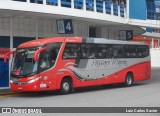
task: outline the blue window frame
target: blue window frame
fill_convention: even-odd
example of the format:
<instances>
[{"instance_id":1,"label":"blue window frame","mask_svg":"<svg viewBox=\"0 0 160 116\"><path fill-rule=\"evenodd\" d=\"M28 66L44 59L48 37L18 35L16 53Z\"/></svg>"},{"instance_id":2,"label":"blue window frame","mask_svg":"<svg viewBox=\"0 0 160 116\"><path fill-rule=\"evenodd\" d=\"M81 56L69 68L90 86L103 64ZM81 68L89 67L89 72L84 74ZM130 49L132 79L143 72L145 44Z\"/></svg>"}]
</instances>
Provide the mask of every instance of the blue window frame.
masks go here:
<instances>
[{"instance_id":1,"label":"blue window frame","mask_svg":"<svg viewBox=\"0 0 160 116\"><path fill-rule=\"evenodd\" d=\"M10 48L10 37L8 36L0 36L0 48Z\"/></svg>"},{"instance_id":2,"label":"blue window frame","mask_svg":"<svg viewBox=\"0 0 160 116\"><path fill-rule=\"evenodd\" d=\"M28 41L33 40L36 38L34 37L13 37L13 47L15 48L20 44Z\"/></svg>"}]
</instances>

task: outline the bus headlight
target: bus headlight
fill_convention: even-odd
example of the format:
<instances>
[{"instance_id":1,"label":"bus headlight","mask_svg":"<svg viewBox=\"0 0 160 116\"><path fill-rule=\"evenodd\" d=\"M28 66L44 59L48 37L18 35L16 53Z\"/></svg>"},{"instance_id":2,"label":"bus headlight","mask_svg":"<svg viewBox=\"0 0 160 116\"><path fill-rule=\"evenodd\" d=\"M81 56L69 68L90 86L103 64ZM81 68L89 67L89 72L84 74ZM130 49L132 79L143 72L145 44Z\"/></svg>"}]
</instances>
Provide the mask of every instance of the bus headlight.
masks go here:
<instances>
[{"instance_id":1,"label":"bus headlight","mask_svg":"<svg viewBox=\"0 0 160 116\"><path fill-rule=\"evenodd\" d=\"M13 80L10 80L10 83L13 83Z\"/></svg>"},{"instance_id":2,"label":"bus headlight","mask_svg":"<svg viewBox=\"0 0 160 116\"><path fill-rule=\"evenodd\" d=\"M41 77L42 76L35 78L27 82L27 84L29 84L39 80Z\"/></svg>"}]
</instances>

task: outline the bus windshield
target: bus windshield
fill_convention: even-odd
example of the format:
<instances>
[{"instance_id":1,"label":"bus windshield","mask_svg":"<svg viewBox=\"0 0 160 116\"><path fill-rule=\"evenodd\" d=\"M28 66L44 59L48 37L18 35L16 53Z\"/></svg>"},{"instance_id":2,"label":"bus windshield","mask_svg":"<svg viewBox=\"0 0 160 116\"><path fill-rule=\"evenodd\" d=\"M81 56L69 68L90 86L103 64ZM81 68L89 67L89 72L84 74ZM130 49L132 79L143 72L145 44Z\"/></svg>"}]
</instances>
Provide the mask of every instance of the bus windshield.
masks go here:
<instances>
[{"instance_id":1,"label":"bus windshield","mask_svg":"<svg viewBox=\"0 0 160 116\"><path fill-rule=\"evenodd\" d=\"M42 72L54 66L56 60L62 43L51 43L41 46L48 48L44 51L43 51L40 53L37 61L34 60L34 55L35 51L36 51L41 47L36 47L21 49L17 49L16 52L15 56L12 63L11 75L14 77L25 77L30 76L34 74Z\"/></svg>"},{"instance_id":2,"label":"bus windshield","mask_svg":"<svg viewBox=\"0 0 160 116\"><path fill-rule=\"evenodd\" d=\"M38 64L38 61L35 62L34 59L34 53L38 48L36 47L34 48L22 49L18 49L16 52L15 56L13 60L13 66L12 64L11 74L14 75L19 76L23 76L30 75L36 73Z\"/></svg>"}]
</instances>

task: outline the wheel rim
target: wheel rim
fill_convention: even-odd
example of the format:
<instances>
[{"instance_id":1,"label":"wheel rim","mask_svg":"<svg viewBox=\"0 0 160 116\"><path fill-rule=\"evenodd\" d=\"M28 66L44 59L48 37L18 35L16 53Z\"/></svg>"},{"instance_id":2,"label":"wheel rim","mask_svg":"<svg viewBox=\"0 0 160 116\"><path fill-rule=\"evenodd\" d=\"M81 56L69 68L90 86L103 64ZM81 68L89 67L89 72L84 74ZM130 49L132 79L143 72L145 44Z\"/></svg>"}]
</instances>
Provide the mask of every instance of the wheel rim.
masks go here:
<instances>
[{"instance_id":1,"label":"wheel rim","mask_svg":"<svg viewBox=\"0 0 160 116\"><path fill-rule=\"evenodd\" d=\"M69 91L69 87L70 89L69 84L70 83L65 82L63 84L63 88L65 91Z\"/></svg>"},{"instance_id":2,"label":"wheel rim","mask_svg":"<svg viewBox=\"0 0 160 116\"><path fill-rule=\"evenodd\" d=\"M128 85L131 85L132 83L132 78L131 77L127 77L127 81Z\"/></svg>"}]
</instances>

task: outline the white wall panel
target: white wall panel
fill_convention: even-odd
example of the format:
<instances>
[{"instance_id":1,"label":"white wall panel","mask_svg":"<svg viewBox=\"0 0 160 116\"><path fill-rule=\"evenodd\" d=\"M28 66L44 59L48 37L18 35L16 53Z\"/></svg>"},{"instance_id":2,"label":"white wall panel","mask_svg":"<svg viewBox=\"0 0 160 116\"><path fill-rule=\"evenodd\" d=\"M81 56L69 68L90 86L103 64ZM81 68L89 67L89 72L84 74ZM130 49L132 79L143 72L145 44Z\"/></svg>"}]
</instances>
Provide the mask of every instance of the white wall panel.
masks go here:
<instances>
[{"instance_id":1,"label":"white wall panel","mask_svg":"<svg viewBox=\"0 0 160 116\"><path fill-rule=\"evenodd\" d=\"M88 37L89 33L88 28L89 30L89 25L85 24L86 23L77 22L73 22L73 34L59 34L57 33L57 29L56 20L54 19L38 19L38 37L46 37L63 36L73 36ZM14 17L13 20L13 36L28 37L36 37L36 18L17 17L16 17ZM10 18L0 18L0 35L3 36L9 36L10 34Z\"/></svg>"},{"instance_id":2,"label":"white wall panel","mask_svg":"<svg viewBox=\"0 0 160 116\"><path fill-rule=\"evenodd\" d=\"M2 18L4 17L0 17L0 36L9 36L10 34L10 22L9 18L4 18L6 17Z\"/></svg>"},{"instance_id":3,"label":"white wall panel","mask_svg":"<svg viewBox=\"0 0 160 116\"><path fill-rule=\"evenodd\" d=\"M13 19L13 36L30 37L35 37L35 19L33 19L22 17L16 17L14 18Z\"/></svg>"},{"instance_id":4,"label":"white wall panel","mask_svg":"<svg viewBox=\"0 0 160 116\"><path fill-rule=\"evenodd\" d=\"M151 58L151 66L154 67L160 67L159 58L160 60L160 48L154 48L150 50Z\"/></svg>"},{"instance_id":5,"label":"white wall panel","mask_svg":"<svg viewBox=\"0 0 160 116\"><path fill-rule=\"evenodd\" d=\"M74 33L73 36L86 37L88 37L89 34L88 29L90 27L86 24L78 22L74 22L73 25L73 27L74 31L73 29Z\"/></svg>"}]
</instances>

